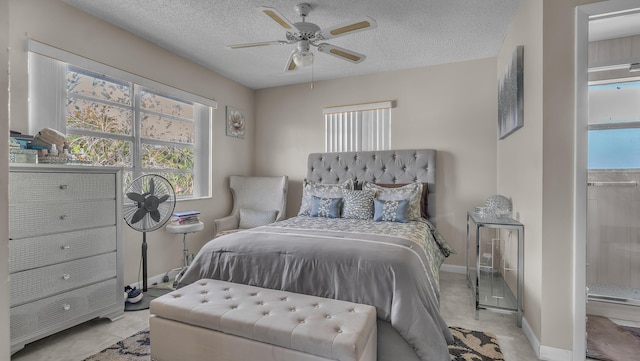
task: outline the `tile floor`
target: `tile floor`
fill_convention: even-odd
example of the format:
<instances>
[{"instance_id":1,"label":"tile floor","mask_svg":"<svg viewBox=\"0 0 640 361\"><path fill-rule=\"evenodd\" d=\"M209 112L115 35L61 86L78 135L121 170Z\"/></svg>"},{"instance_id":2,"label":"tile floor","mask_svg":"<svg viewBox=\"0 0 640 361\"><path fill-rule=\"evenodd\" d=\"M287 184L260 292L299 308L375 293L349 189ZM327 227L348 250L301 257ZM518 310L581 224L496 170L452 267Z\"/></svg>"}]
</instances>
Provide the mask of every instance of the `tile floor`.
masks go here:
<instances>
[{"instance_id":1,"label":"tile floor","mask_svg":"<svg viewBox=\"0 0 640 361\"><path fill-rule=\"evenodd\" d=\"M148 327L148 310L142 311L126 312L124 317L114 322L102 319L96 319L32 343L12 356L11 361L79 361L139 331ZM487 311L480 311L480 320L474 320L474 310L464 274L441 272L441 311L448 325L491 332L495 334L507 361L529 361L538 360L533 350L521 329L516 326L515 316Z\"/></svg>"}]
</instances>

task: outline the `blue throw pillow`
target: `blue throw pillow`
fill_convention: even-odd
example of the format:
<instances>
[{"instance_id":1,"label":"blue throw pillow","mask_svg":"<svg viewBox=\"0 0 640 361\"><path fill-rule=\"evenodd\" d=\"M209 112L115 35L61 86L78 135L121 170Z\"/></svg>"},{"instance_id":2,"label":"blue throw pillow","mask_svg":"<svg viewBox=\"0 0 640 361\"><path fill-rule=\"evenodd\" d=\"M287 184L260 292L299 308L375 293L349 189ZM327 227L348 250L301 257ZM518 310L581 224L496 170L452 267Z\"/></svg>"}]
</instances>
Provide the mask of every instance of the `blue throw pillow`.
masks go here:
<instances>
[{"instance_id":1,"label":"blue throw pillow","mask_svg":"<svg viewBox=\"0 0 640 361\"><path fill-rule=\"evenodd\" d=\"M407 222L407 214L409 202L409 199L399 200L391 200L385 201L375 198L374 201L374 215L373 220L376 221Z\"/></svg>"},{"instance_id":2,"label":"blue throw pillow","mask_svg":"<svg viewBox=\"0 0 640 361\"><path fill-rule=\"evenodd\" d=\"M341 214L343 198L323 198L312 196L312 205L310 215L313 217L340 218Z\"/></svg>"}]
</instances>

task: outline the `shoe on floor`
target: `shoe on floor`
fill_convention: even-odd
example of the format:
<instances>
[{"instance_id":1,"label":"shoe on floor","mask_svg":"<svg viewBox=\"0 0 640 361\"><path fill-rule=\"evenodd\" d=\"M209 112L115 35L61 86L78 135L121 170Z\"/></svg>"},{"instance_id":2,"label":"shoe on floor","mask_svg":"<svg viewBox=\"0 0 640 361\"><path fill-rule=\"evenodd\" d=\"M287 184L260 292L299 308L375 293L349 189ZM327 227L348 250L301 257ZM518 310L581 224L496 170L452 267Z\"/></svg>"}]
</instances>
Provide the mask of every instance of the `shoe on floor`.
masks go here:
<instances>
[{"instance_id":1,"label":"shoe on floor","mask_svg":"<svg viewBox=\"0 0 640 361\"><path fill-rule=\"evenodd\" d=\"M140 290L135 287L131 288L130 286L126 286L125 289L126 298L126 302L132 303L133 304L137 303L143 298L143 294L141 290Z\"/></svg>"}]
</instances>

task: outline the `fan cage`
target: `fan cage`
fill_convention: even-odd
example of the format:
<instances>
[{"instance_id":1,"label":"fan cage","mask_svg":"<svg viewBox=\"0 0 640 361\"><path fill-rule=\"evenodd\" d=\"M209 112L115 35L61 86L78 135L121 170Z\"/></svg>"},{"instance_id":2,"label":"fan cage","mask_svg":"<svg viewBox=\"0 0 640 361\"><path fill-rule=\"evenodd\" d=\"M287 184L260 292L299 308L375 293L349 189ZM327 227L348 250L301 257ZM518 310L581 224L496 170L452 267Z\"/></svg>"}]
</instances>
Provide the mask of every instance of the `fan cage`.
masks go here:
<instances>
[{"instance_id":1,"label":"fan cage","mask_svg":"<svg viewBox=\"0 0 640 361\"><path fill-rule=\"evenodd\" d=\"M138 231L145 232L153 231L163 226L170 218L174 211L176 198L174 190L171 184L165 177L155 174L145 174L134 179L126 190L123 205L123 218L130 227ZM147 212L141 220L137 222L132 222L134 214L144 205L131 199L126 195L130 193L135 193L143 195L146 197L153 196L160 198L164 196L169 196L166 200L158 204L157 207L160 217L157 221L152 218L150 212Z\"/></svg>"}]
</instances>

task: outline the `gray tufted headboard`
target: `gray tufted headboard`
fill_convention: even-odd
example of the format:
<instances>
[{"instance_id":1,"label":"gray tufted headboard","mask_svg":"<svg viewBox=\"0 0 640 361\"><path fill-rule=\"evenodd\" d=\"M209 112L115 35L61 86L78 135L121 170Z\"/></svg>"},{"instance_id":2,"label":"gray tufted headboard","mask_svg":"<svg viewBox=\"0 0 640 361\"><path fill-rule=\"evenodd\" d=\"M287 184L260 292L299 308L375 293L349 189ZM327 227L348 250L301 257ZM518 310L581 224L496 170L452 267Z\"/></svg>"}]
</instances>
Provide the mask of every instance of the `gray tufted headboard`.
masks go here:
<instances>
[{"instance_id":1,"label":"gray tufted headboard","mask_svg":"<svg viewBox=\"0 0 640 361\"><path fill-rule=\"evenodd\" d=\"M351 179L359 183L365 182L382 183L406 183L419 182L428 183L427 211L431 220L435 218L435 210L436 150L430 149L411 149L407 150L372 151L325 153L313 153L309 155L308 160L307 179L322 183L336 183Z\"/></svg>"}]
</instances>

